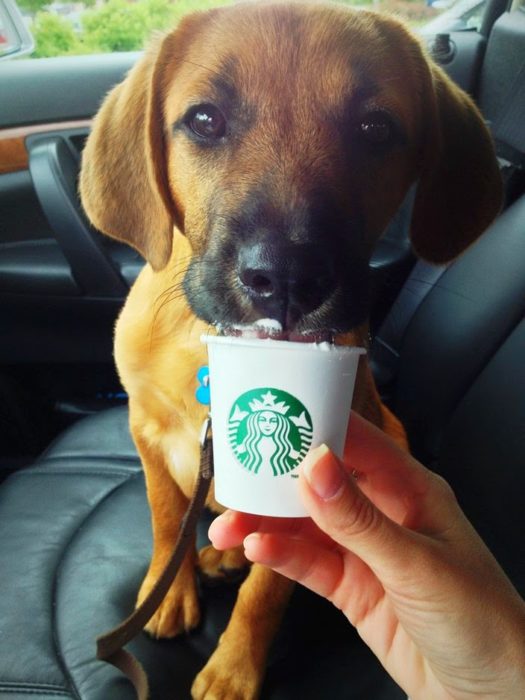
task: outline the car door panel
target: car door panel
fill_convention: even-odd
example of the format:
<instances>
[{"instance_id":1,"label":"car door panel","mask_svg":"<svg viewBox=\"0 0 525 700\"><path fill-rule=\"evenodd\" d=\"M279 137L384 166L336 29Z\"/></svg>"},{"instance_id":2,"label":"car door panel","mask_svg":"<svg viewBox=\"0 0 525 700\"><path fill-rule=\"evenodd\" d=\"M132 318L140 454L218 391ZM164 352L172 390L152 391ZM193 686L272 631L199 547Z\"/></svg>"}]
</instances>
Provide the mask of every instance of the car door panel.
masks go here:
<instances>
[{"instance_id":1,"label":"car door panel","mask_svg":"<svg viewBox=\"0 0 525 700\"><path fill-rule=\"evenodd\" d=\"M137 58L137 53L113 55L18 61L3 68L1 78L4 96L0 113L0 299L5 340L0 351L1 361L41 362L44 358L72 362L90 361L111 363L111 328L127 291L144 262L132 249L113 243L89 226L78 199L77 184L81 150L89 129L90 120L104 95L125 73ZM30 323L34 318L41 319L42 323Z\"/></svg>"},{"instance_id":2,"label":"car door panel","mask_svg":"<svg viewBox=\"0 0 525 700\"><path fill-rule=\"evenodd\" d=\"M74 56L39 59L25 59L2 63L1 78L3 98L0 113L0 130L22 125L41 125L80 120L91 118L98 108L103 97L111 87L121 80L140 54L135 52L84 56Z\"/></svg>"},{"instance_id":3,"label":"car door panel","mask_svg":"<svg viewBox=\"0 0 525 700\"><path fill-rule=\"evenodd\" d=\"M91 121L108 89L121 80L139 54L109 55L16 61L3 64L0 73L0 289L0 405L7 407L5 416L0 412L3 454L25 455L40 450L57 431L76 417L125 400L112 362L113 326L128 289L144 263L140 256L127 247L113 242L89 227L81 209L76 189L81 152Z\"/></svg>"},{"instance_id":4,"label":"car door panel","mask_svg":"<svg viewBox=\"0 0 525 700\"><path fill-rule=\"evenodd\" d=\"M436 55L437 62L441 64L450 77L469 94L474 95L477 87L477 81L486 45L485 37L474 31L456 31L444 36L448 36L449 54L442 62ZM436 37L431 37L428 45L432 54L434 54L433 48L436 44Z\"/></svg>"}]
</instances>

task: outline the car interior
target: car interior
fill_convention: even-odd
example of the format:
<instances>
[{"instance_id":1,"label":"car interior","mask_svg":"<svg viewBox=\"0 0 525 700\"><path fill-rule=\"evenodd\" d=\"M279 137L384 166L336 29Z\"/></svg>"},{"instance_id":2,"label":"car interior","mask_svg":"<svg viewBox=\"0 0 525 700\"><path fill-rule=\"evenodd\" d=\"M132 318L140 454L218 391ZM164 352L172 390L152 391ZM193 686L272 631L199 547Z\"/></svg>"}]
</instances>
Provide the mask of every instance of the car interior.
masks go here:
<instances>
[{"instance_id":1,"label":"car interior","mask_svg":"<svg viewBox=\"0 0 525 700\"><path fill-rule=\"evenodd\" d=\"M122 700L135 697L132 685L118 670L96 659L95 638L128 616L149 561L151 546L150 520L141 465L128 430L126 400L112 360L112 328L127 292L144 263L138 253L91 228L78 199L77 184L82 148L101 99L135 62L137 53L6 61L0 68L0 630L0 697L93 700ZM370 359L381 396L406 427L413 455L450 482L462 507L521 594L525 594L524 504L525 458L525 4L488 0L481 29L425 38L432 53L459 85L473 95L493 133L505 188L505 208L481 238L459 258L445 267L416 260L408 242L411 197L407 199L378 245L371 263L373 286ZM337 609L298 585L271 653L261 697L265 700L394 700L406 698ZM142 634L128 646L146 668L153 698L189 698L192 680L214 650L235 599L236 584L214 585L201 581L202 623L196 631L170 641L156 641ZM211 516L202 517L197 538L203 545Z\"/></svg>"}]
</instances>

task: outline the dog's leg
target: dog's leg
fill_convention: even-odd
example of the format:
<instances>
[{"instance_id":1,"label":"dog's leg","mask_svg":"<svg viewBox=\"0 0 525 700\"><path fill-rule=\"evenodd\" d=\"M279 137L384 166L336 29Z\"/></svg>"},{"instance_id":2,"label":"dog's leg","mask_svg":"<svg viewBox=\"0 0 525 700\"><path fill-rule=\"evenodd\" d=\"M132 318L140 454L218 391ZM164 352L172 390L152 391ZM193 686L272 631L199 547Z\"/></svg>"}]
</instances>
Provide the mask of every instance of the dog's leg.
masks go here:
<instances>
[{"instance_id":1,"label":"dog's leg","mask_svg":"<svg viewBox=\"0 0 525 700\"><path fill-rule=\"evenodd\" d=\"M143 601L160 575L173 551L177 537L180 523L188 505L188 501L169 472L161 449L150 445L143 436L139 427L132 426L132 433L141 458L146 479L147 493L151 511L153 539L153 552L151 562L146 576L139 591L137 604ZM193 545L186 556L177 575L161 605L144 629L155 637L171 637L193 628L198 624L200 617L194 569L195 565L195 548Z\"/></svg>"},{"instance_id":2,"label":"dog's leg","mask_svg":"<svg viewBox=\"0 0 525 700\"><path fill-rule=\"evenodd\" d=\"M390 410L386 405L381 402L380 405L381 414L382 418L381 425L382 430L388 435L405 451L410 452L410 448L407 436L403 426L399 420Z\"/></svg>"},{"instance_id":3,"label":"dog's leg","mask_svg":"<svg viewBox=\"0 0 525 700\"><path fill-rule=\"evenodd\" d=\"M217 648L206 665L197 676L192 687L192 700L253 700L258 697L264 674L269 647L280 623L294 585L292 581L259 564L254 564L247 578L240 588L237 600L228 625L221 637Z\"/></svg>"},{"instance_id":4,"label":"dog's leg","mask_svg":"<svg viewBox=\"0 0 525 700\"><path fill-rule=\"evenodd\" d=\"M200 550L198 556L198 567L205 579L216 582L230 582L238 580L248 566L248 561L244 554L244 548L241 546L221 551L216 550L212 545L207 545Z\"/></svg>"},{"instance_id":5,"label":"dog's leg","mask_svg":"<svg viewBox=\"0 0 525 700\"><path fill-rule=\"evenodd\" d=\"M382 401L376 386L369 361L366 356L360 356L352 404L352 409L381 429L387 434L404 450L410 451L406 433L401 423ZM348 333L338 336L337 344L344 346L368 347L369 329L368 323L363 325Z\"/></svg>"}]
</instances>

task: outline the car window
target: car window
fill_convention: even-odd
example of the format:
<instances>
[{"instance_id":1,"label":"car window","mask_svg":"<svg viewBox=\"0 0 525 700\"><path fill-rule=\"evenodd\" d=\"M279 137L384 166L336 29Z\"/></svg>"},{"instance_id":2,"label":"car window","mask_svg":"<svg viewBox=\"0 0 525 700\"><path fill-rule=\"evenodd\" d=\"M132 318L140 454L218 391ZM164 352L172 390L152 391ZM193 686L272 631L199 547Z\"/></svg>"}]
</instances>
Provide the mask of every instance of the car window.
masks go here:
<instances>
[{"instance_id":1,"label":"car window","mask_svg":"<svg viewBox=\"0 0 525 700\"><path fill-rule=\"evenodd\" d=\"M18 0L18 4L35 39L35 48L31 55L36 58L69 55L140 50L155 31L172 27L185 14L191 11L205 9L226 4L228 0L136 0L85 0L81 2L50 2L46 0ZM414 28L425 34L449 31L478 29L486 0L347 0L347 4L384 11L402 17Z\"/></svg>"},{"instance_id":2,"label":"car window","mask_svg":"<svg viewBox=\"0 0 525 700\"><path fill-rule=\"evenodd\" d=\"M480 28L486 3L486 0L457 0L452 3L445 0L436 0L433 6L444 10L438 15L423 25L421 28L422 33L426 35L439 33L443 32L477 30Z\"/></svg>"}]
</instances>

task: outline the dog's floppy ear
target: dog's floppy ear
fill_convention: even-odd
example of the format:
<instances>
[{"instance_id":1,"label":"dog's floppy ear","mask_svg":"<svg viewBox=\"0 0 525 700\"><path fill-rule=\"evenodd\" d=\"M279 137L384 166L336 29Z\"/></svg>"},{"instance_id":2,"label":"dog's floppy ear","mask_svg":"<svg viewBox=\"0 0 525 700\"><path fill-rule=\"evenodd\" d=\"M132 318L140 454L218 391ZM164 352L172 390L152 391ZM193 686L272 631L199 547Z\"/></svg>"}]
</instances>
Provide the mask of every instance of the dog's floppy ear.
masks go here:
<instances>
[{"instance_id":1,"label":"dog's floppy ear","mask_svg":"<svg viewBox=\"0 0 525 700\"><path fill-rule=\"evenodd\" d=\"M127 242L138 250L156 271L166 266L171 254L174 223L181 224L182 212L178 211L170 192L168 174L168 144L163 109L165 93L165 74L176 69L175 55L180 57L203 15L191 15L183 21L176 31L155 42L129 73L127 77L109 93L95 119L83 153L80 181L80 194L85 211L95 227L112 237Z\"/></svg>"},{"instance_id":2,"label":"dog's floppy ear","mask_svg":"<svg viewBox=\"0 0 525 700\"><path fill-rule=\"evenodd\" d=\"M174 214L167 185L166 160L162 115L156 114L157 106L152 93L152 82L158 55L151 49L129 73L125 80L110 92L94 120L92 130L83 152L80 180L80 193L83 206L94 226L110 236L127 242L133 246L157 269L164 267L171 253L172 223Z\"/></svg>"},{"instance_id":3,"label":"dog's floppy ear","mask_svg":"<svg viewBox=\"0 0 525 700\"><path fill-rule=\"evenodd\" d=\"M457 88L440 68L429 65L426 88L423 92L425 121L423 128L426 137L422 153L423 162L413 211L411 236L414 249L419 256L431 262L443 263L455 258L479 236L498 213L502 199L502 184L491 137L476 106L464 92Z\"/></svg>"}]
</instances>

